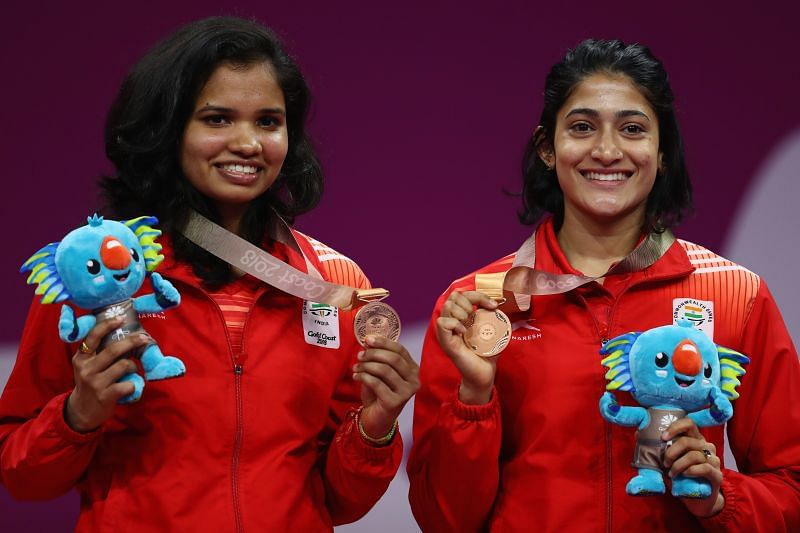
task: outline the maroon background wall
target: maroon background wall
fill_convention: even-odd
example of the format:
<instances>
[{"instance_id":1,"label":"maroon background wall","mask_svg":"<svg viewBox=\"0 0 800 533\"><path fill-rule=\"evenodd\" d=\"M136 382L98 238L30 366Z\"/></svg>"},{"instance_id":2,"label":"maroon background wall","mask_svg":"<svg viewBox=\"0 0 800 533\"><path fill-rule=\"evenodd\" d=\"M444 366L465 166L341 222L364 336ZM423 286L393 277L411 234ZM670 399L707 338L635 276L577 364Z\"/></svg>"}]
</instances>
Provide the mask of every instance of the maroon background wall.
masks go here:
<instances>
[{"instance_id":1,"label":"maroon background wall","mask_svg":"<svg viewBox=\"0 0 800 533\"><path fill-rule=\"evenodd\" d=\"M6 246L0 257L0 293L6 296L0 318L0 344L17 342L32 292L16 269L34 251L81 223L98 206L93 183L110 168L103 155L102 128L105 112L129 66L154 42L185 22L208 15L233 14L258 18L279 33L305 73L315 96L311 128L327 172L326 194L319 209L298 221L300 228L357 260L376 284L393 290L392 302L407 322L425 319L436 297L453 279L515 249L529 231L515 221L518 199L504 195L503 190L519 190L520 153L538 118L544 78L550 66L570 46L589 36L647 43L664 62L671 76L696 194L697 214L680 228L677 235L719 249L750 180L772 147L800 125L800 66L796 24L800 10L795 2L760 2L750 9L714 8L711 2L674 3L510 2L491 8L489 2L427 2L399 9L365 3L238 0L223 8L218 1L196 0L181 7L165 2L138 2L121 8L112 2L22 2L3 8L2 59L2 184L0 215ZM13 504L0 489L0 529L12 531L69 530L75 514L66 504Z\"/></svg>"}]
</instances>

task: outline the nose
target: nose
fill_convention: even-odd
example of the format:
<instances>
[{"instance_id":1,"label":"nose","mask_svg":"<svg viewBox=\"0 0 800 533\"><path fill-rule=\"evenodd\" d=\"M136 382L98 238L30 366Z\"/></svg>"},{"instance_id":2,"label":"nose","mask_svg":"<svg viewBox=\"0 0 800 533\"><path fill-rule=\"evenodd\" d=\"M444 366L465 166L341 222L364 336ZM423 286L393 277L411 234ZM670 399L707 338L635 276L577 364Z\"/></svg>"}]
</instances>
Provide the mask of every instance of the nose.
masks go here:
<instances>
[{"instance_id":1,"label":"nose","mask_svg":"<svg viewBox=\"0 0 800 533\"><path fill-rule=\"evenodd\" d=\"M128 267L131 260L130 254L126 247L117 239L111 236L106 236L101 243L100 256L103 263L106 267L112 270L120 270Z\"/></svg>"},{"instance_id":2,"label":"nose","mask_svg":"<svg viewBox=\"0 0 800 533\"><path fill-rule=\"evenodd\" d=\"M592 150L591 156L605 165L609 165L622 158L623 156L622 152L617 143L613 133L607 131L598 136L597 141Z\"/></svg>"},{"instance_id":3,"label":"nose","mask_svg":"<svg viewBox=\"0 0 800 533\"><path fill-rule=\"evenodd\" d=\"M229 144L229 148L231 152L245 157L251 157L260 154L263 148L256 130L251 125L241 125L236 130Z\"/></svg>"},{"instance_id":4,"label":"nose","mask_svg":"<svg viewBox=\"0 0 800 533\"><path fill-rule=\"evenodd\" d=\"M673 365L676 371L684 375L690 376L697 375L700 371L702 367L702 360L700 356L699 351L695 343L690 340L685 340L680 342L673 352Z\"/></svg>"}]
</instances>

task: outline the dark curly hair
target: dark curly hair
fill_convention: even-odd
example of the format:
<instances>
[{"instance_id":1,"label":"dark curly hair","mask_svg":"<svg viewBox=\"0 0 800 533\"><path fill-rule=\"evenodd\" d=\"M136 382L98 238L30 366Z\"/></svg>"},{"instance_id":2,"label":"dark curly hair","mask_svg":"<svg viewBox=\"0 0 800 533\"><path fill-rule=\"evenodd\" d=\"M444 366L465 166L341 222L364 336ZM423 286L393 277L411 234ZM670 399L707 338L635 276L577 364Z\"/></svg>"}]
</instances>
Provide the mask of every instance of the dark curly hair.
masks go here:
<instances>
[{"instance_id":1,"label":"dark curly hair","mask_svg":"<svg viewBox=\"0 0 800 533\"><path fill-rule=\"evenodd\" d=\"M685 160L681 136L673 105L674 99L667 74L662 64L645 46L638 44L626 44L618 40L585 40L571 50L551 68L545 83L544 105L537 130L527 145L523 160L523 210L519 213L520 221L526 224L536 223L547 213L551 213L558 228L564 220L564 198L554 169L549 169L539 156L540 149L553 148L557 113L581 81L594 74L601 73L623 75L632 81L656 112L659 126L659 150L663 155L663 171L659 170L652 190L648 196L644 231L662 231L678 223L684 215L692 211L692 189Z\"/></svg>"},{"instance_id":2,"label":"dark curly hair","mask_svg":"<svg viewBox=\"0 0 800 533\"><path fill-rule=\"evenodd\" d=\"M185 128L200 92L219 64L247 65L262 62L270 64L284 95L289 144L288 152L277 180L268 190L249 205L241 221L240 235L254 244L260 244L274 210L291 223L296 215L309 211L318 203L322 193L323 178L318 158L305 131L305 123L310 101L309 89L297 66L273 33L256 22L230 17L213 17L189 23L158 44L137 63L124 81L108 115L105 128L106 156L115 165L116 175L102 178L100 183L108 209L113 216L124 219L151 213L159 218L161 228L171 237L177 258L189 262L198 276L213 286L232 280L230 266L184 238L179 232L191 208L219 223L220 219L212 201L196 190L183 175L180 163L180 147Z\"/></svg>"}]
</instances>

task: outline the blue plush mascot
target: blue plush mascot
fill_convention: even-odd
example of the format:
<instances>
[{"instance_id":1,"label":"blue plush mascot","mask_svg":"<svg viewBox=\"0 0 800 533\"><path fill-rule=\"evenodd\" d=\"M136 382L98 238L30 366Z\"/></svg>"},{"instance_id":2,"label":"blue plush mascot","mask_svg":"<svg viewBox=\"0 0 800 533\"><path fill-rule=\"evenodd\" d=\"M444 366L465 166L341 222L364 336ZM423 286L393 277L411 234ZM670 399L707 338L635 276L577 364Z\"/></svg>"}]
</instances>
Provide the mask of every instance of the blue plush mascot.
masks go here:
<instances>
[{"instance_id":1,"label":"blue plush mascot","mask_svg":"<svg viewBox=\"0 0 800 533\"><path fill-rule=\"evenodd\" d=\"M639 473L627 483L626 492L631 495L664 494L666 487L662 476L664 452L670 443L663 441L660 436L675 420L688 416L700 427L723 424L733 416L732 400L738 398L739 377L746 373L742 365L749 363L749 359L741 353L716 345L705 333L696 329L687 321L681 321L676 325L658 327L642 332L629 333L610 340L601 348L602 364L607 367L607 391L629 391L640 406L620 406L611 392L605 392L600 401L600 412L607 421L624 426L636 426L638 430L633 465ZM703 498L710 496L711 486L706 479L680 476L673 479L671 493L676 497Z\"/></svg>"},{"instance_id":2,"label":"blue plush mascot","mask_svg":"<svg viewBox=\"0 0 800 533\"><path fill-rule=\"evenodd\" d=\"M162 232L151 227L159 221L154 217L142 217L122 222L107 220L94 214L87 219L88 224L72 231L62 241L48 244L27 260L21 267L21 272L31 271L26 283L38 285L34 294L41 295L44 304L68 301L91 313L77 318L69 305L62 305L58 331L62 340L71 343L83 340L96 323L120 316L125 317L122 325L104 338L97 350L133 334L146 333L138 320L138 313L157 313L180 304L180 295L171 283L154 272L150 277L154 292L132 298L142 285L148 272L152 272L163 259L159 252L162 247L155 240ZM185 375L185 366L179 358L164 356L153 338L139 353L146 380L159 380ZM130 373L119 380L134 383L135 391L119 401L130 404L140 399L144 386L144 379L136 373Z\"/></svg>"}]
</instances>

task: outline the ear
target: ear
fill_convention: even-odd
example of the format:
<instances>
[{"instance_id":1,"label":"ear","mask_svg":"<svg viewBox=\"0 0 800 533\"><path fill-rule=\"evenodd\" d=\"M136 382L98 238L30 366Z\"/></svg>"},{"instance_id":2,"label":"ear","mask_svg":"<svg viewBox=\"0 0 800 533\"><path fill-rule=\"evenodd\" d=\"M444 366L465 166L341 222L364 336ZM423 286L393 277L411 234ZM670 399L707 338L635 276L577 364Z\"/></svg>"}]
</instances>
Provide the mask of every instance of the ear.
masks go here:
<instances>
[{"instance_id":1,"label":"ear","mask_svg":"<svg viewBox=\"0 0 800 533\"><path fill-rule=\"evenodd\" d=\"M533 136L533 141L539 157L549 169L553 169L555 165L555 158L554 149L551 143L547 139L545 129L540 125L535 129Z\"/></svg>"}]
</instances>

